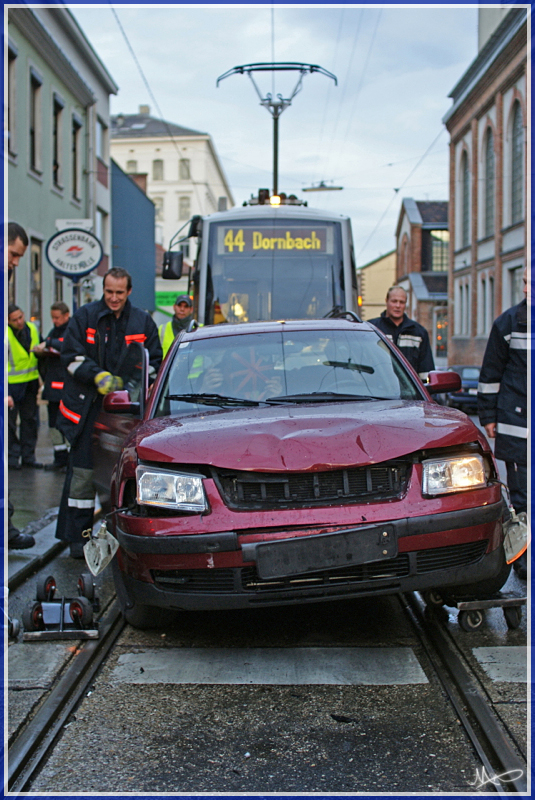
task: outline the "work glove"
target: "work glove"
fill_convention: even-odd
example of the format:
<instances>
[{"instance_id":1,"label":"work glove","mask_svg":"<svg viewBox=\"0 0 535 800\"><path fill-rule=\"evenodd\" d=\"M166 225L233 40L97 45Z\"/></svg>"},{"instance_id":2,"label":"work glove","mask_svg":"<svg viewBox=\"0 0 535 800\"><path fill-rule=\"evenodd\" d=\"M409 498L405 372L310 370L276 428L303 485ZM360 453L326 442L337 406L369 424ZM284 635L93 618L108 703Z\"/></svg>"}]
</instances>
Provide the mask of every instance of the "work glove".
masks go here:
<instances>
[{"instance_id":1,"label":"work glove","mask_svg":"<svg viewBox=\"0 0 535 800\"><path fill-rule=\"evenodd\" d=\"M110 372L102 371L96 375L94 380L97 387L98 392L103 395L106 395L111 392L119 390L123 388L123 380L118 376L113 376Z\"/></svg>"}]
</instances>

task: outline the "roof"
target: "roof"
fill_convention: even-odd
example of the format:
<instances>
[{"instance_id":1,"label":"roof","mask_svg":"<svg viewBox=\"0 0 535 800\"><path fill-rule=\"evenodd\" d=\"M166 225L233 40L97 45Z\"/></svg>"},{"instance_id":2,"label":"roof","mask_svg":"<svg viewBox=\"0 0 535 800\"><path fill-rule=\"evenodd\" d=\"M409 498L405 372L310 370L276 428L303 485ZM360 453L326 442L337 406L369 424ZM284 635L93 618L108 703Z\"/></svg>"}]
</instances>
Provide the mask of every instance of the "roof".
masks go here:
<instances>
[{"instance_id":1,"label":"roof","mask_svg":"<svg viewBox=\"0 0 535 800\"><path fill-rule=\"evenodd\" d=\"M438 224L443 225L448 225L448 201L416 201L416 204L420 213L422 221L422 226L425 227L429 224L436 225Z\"/></svg>"},{"instance_id":2,"label":"roof","mask_svg":"<svg viewBox=\"0 0 535 800\"><path fill-rule=\"evenodd\" d=\"M437 273L429 272L415 272L409 273L408 278L411 284L412 289L418 301L423 300L448 301L448 275L444 272Z\"/></svg>"},{"instance_id":3,"label":"roof","mask_svg":"<svg viewBox=\"0 0 535 800\"><path fill-rule=\"evenodd\" d=\"M145 113L129 114L120 114L111 116L111 134L112 138L130 138L134 137L139 138L179 136L206 136L209 134L180 126L170 122L153 117Z\"/></svg>"},{"instance_id":4,"label":"roof","mask_svg":"<svg viewBox=\"0 0 535 800\"><path fill-rule=\"evenodd\" d=\"M505 17L457 83L448 96L452 98L453 104L443 117L442 121L446 126L460 105L468 98L470 94L513 40L527 20L527 7L514 7Z\"/></svg>"},{"instance_id":5,"label":"roof","mask_svg":"<svg viewBox=\"0 0 535 800\"><path fill-rule=\"evenodd\" d=\"M420 226L424 229L448 228L448 201L416 201L412 198L403 198L395 234L397 238L399 235L404 215L408 218L410 225Z\"/></svg>"}]
</instances>

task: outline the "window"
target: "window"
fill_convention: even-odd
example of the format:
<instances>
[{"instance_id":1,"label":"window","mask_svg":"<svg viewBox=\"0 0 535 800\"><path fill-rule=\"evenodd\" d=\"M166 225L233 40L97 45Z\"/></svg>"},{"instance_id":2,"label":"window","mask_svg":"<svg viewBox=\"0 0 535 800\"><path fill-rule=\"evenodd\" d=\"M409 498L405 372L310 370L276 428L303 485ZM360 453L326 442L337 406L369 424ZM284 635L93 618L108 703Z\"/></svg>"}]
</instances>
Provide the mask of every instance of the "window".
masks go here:
<instances>
[{"instance_id":1,"label":"window","mask_svg":"<svg viewBox=\"0 0 535 800\"><path fill-rule=\"evenodd\" d=\"M523 138L522 113L519 102L516 102L513 115L512 132L511 173L511 220L512 224L519 222L523 219Z\"/></svg>"},{"instance_id":2,"label":"window","mask_svg":"<svg viewBox=\"0 0 535 800\"><path fill-rule=\"evenodd\" d=\"M431 242L431 269L435 272L447 272L449 263L449 231L445 230L430 230Z\"/></svg>"},{"instance_id":3,"label":"window","mask_svg":"<svg viewBox=\"0 0 535 800\"><path fill-rule=\"evenodd\" d=\"M126 171L127 173L132 174L138 173L138 164L136 160L129 160L126 164Z\"/></svg>"},{"instance_id":4,"label":"window","mask_svg":"<svg viewBox=\"0 0 535 800\"><path fill-rule=\"evenodd\" d=\"M179 209L178 216L179 220L186 220L190 218L190 198L187 196L180 196L179 199Z\"/></svg>"},{"instance_id":5,"label":"window","mask_svg":"<svg viewBox=\"0 0 535 800\"><path fill-rule=\"evenodd\" d=\"M107 132L107 128L101 120L97 119L96 126L96 137L95 148L96 156L102 160L102 161L106 162L106 148Z\"/></svg>"},{"instance_id":6,"label":"window","mask_svg":"<svg viewBox=\"0 0 535 800\"><path fill-rule=\"evenodd\" d=\"M159 159L155 159L153 162L153 177L152 175L154 181L162 181L164 178L164 164L163 160Z\"/></svg>"},{"instance_id":7,"label":"window","mask_svg":"<svg viewBox=\"0 0 535 800\"><path fill-rule=\"evenodd\" d=\"M153 197L152 200L154 204L155 208L155 217L156 221L163 221L164 215L164 197Z\"/></svg>"},{"instance_id":8,"label":"window","mask_svg":"<svg viewBox=\"0 0 535 800\"><path fill-rule=\"evenodd\" d=\"M185 243L180 246L180 249L183 255L184 259L189 259L190 255L190 247L189 243Z\"/></svg>"},{"instance_id":9,"label":"window","mask_svg":"<svg viewBox=\"0 0 535 800\"><path fill-rule=\"evenodd\" d=\"M191 177L190 172L190 159L179 159L179 180L190 180Z\"/></svg>"},{"instance_id":10,"label":"window","mask_svg":"<svg viewBox=\"0 0 535 800\"><path fill-rule=\"evenodd\" d=\"M464 152L461 161L461 247L467 247L470 242L470 232L469 218L470 212L470 177L469 172L468 157L466 152Z\"/></svg>"},{"instance_id":11,"label":"window","mask_svg":"<svg viewBox=\"0 0 535 800\"><path fill-rule=\"evenodd\" d=\"M30 70L30 97L29 120L29 160L30 168L36 172L41 172L41 107L42 79L32 67Z\"/></svg>"},{"instance_id":12,"label":"window","mask_svg":"<svg viewBox=\"0 0 535 800\"><path fill-rule=\"evenodd\" d=\"M54 302L63 301L63 279L61 275L56 274L54 280Z\"/></svg>"},{"instance_id":13,"label":"window","mask_svg":"<svg viewBox=\"0 0 535 800\"><path fill-rule=\"evenodd\" d=\"M107 249L106 242L107 244L107 220L108 216L106 212L102 211L101 209L97 209L96 213L95 226L95 234L101 243L103 248L103 252L106 253Z\"/></svg>"},{"instance_id":14,"label":"window","mask_svg":"<svg viewBox=\"0 0 535 800\"><path fill-rule=\"evenodd\" d=\"M447 333L448 323L448 311L446 306L436 308L434 312L435 324L435 358L447 359L447 351L448 337Z\"/></svg>"},{"instance_id":15,"label":"window","mask_svg":"<svg viewBox=\"0 0 535 800\"><path fill-rule=\"evenodd\" d=\"M8 54L8 101L7 105L8 117L8 152L13 155L16 153L16 116L15 112L16 106L16 62L17 54L14 48L9 45Z\"/></svg>"},{"instance_id":16,"label":"window","mask_svg":"<svg viewBox=\"0 0 535 800\"><path fill-rule=\"evenodd\" d=\"M471 309L470 308L471 301L470 282L469 275L459 279L455 283L454 291L455 297L454 334L458 336L468 336L470 332Z\"/></svg>"},{"instance_id":17,"label":"window","mask_svg":"<svg viewBox=\"0 0 535 800\"><path fill-rule=\"evenodd\" d=\"M218 199L218 205L217 210L220 211L226 211L227 209L227 197L225 196L220 196Z\"/></svg>"},{"instance_id":18,"label":"window","mask_svg":"<svg viewBox=\"0 0 535 800\"><path fill-rule=\"evenodd\" d=\"M524 267L520 266L510 270L510 306L516 305L524 299L523 288L523 279Z\"/></svg>"},{"instance_id":19,"label":"window","mask_svg":"<svg viewBox=\"0 0 535 800\"><path fill-rule=\"evenodd\" d=\"M53 185L58 188L62 188L62 171L61 167L62 145L62 123L64 103L55 93L53 99L53 125L52 138L53 142L52 165L52 171Z\"/></svg>"},{"instance_id":20,"label":"window","mask_svg":"<svg viewBox=\"0 0 535 800\"><path fill-rule=\"evenodd\" d=\"M492 130L489 126L486 138L485 153L485 196L484 200L485 204L484 233L486 237L492 236L494 233L495 192L495 166L494 139Z\"/></svg>"},{"instance_id":21,"label":"window","mask_svg":"<svg viewBox=\"0 0 535 800\"><path fill-rule=\"evenodd\" d=\"M81 133L82 123L80 119L73 115L71 133L71 149L72 195L73 199L80 200L81 196Z\"/></svg>"},{"instance_id":22,"label":"window","mask_svg":"<svg viewBox=\"0 0 535 800\"><path fill-rule=\"evenodd\" d=\"M38 240L32 238L30 244L30 320L36 324L39 330L41 328L42 304L41 292L42 282L42 243Z\"/></svg>"}]
</instances>

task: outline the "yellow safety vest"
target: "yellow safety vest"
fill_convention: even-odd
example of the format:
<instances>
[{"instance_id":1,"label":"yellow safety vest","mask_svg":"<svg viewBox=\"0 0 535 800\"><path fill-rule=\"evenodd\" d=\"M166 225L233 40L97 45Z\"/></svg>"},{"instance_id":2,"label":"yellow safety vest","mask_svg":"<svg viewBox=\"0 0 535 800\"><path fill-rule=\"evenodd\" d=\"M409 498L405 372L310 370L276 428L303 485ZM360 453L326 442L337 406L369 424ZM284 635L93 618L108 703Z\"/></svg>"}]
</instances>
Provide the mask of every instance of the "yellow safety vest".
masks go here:
<instances>
[{"instance_id":1,"label":"yellow safety vest","mask_svg":"<svg viewBox=\"0 0 535 800\"><path fill-rule=\"evenodd\" d=\"M163 324L159 326L159 334L162 346L163 352L163 356L165 357L175 338L172 326L172 320L167 323Z\"/></svg>"},{"instance_id":2,"label":"yellow safety vest","mask_svg":"<svg viewBox=\"0 0 535 800\"><path fill-rule=\"evenodd\" d=\"M37 358L33 352L28 353L24 347L19 342L10 326L7 326L8 344L8 383L13 384L29 382L39 377L39 373L37 367ZM36 347L39 343L39 334L36 327L33 323L29 322L27 324L31 332L31 342L30 347Z\"/></svg>"}]
</instances>

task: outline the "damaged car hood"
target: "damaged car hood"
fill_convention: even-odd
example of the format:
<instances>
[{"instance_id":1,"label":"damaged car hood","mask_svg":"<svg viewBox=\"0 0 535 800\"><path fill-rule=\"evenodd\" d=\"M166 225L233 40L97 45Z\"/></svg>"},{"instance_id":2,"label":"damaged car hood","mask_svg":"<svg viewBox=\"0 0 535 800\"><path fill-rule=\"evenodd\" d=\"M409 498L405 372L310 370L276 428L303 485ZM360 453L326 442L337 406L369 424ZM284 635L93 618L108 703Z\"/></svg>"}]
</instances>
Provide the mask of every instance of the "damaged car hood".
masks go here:
<instances>
[{"instance_id":1,"label":"damaged car hood","mask_svg":"<svg viewBox=\"0 0 535 800\"><path fill-rule=\"evenodd\" d=\"M381 401L312 403L254 408L213 410L176 417L155 418L140 424L131 442L141 460L160 463L203 464L226 469L265 471L315 471L321 468L341 468L381 462L423 450L478 441L487 449L485 440L471 420L464 414L434 403L387 400Z\"/></svg>"}]
</instances>

